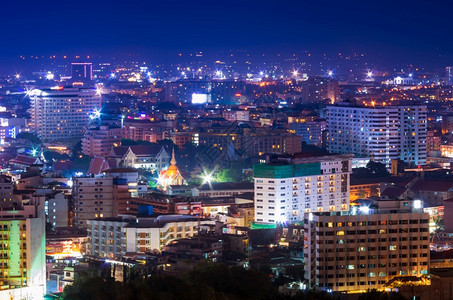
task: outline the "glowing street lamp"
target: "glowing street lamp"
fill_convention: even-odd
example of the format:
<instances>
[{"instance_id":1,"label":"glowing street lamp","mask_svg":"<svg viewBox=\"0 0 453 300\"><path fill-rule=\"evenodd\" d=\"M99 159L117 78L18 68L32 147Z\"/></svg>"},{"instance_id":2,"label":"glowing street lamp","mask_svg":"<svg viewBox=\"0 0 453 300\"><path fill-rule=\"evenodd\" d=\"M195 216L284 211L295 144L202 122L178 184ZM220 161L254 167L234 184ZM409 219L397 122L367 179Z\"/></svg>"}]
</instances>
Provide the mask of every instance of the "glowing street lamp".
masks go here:
<instances>
[{"instance_id":1,"label":"glowing street lamp","mask_svg":"<svg viewBox=\"0 0 453 300\"><path fill-rule=\"evenodd\" d=\"M331 76L329 77L333 76L333 71L331 70L328 71L328 76Z\"/></svg>"},{"instance_id":2,"label":"glowing street lamp","mask_svg":"<svg viewBox=\"0 0 453 300\"><path fill-rule=\"evenodd\" d=\"M295 69L292 73L294 77L297 77L298 75L298 71L296 70Z\"/></svg>"},{"instance_id":3,"label":"glowing street lamp","mask_svg":"<svg viewBox=\"0 0 453 300\"><path fill-rule=\"evenodd\" d=\"M16 79L20 79L21 75L17 73L16 75L15 73L15 77Z\"/></svg>"},{"instance_id":4,"label":"glowing street lamp","mask_svg":"<svg viewBox=\"0 0 453 300\"><path fill-rule=\"evenodd\" d=\"M368 71L367 73L367 77L370 78L374 75L373 74L372 71Z\"/></svg>"}]
</instances>

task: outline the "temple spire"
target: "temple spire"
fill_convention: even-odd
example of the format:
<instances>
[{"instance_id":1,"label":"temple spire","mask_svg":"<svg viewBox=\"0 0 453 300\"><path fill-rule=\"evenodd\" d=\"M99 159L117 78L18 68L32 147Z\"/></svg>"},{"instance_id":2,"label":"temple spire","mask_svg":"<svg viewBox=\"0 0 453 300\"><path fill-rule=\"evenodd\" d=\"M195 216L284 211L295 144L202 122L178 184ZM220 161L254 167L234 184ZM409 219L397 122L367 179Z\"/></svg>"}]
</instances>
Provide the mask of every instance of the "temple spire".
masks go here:
<instances>
[{"instance_id":1,"label":"temple spire","mask_svg":"<svg viewBox=\"0 0 453 300\"><path fill-rule=\"evenodd\" d=\"M176 165L175 153L174 148L174 146L172 152L172 157L170 162L172 166L173 165Z\"/></svg>"}]
</instances>

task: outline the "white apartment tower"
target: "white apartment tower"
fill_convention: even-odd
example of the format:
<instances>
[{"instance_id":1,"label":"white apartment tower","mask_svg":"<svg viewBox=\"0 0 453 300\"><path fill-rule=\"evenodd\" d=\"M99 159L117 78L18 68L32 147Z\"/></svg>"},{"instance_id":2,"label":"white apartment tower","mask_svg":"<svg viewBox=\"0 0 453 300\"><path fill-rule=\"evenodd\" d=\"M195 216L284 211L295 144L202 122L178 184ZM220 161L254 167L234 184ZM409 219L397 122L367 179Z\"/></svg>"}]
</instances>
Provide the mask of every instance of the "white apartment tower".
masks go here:
<instances>
[{"instance_id":1,"label":"white apartment tower","mask_svg":"<svg viewBox=\"0 0 453 300\"><path fill-rule=\"evenodd\" d=\"M264 164L254 165L255 223L294 223L303 221L304 213L316 212L349 211L349 176L351 172L352 160L353 155L319 155L300 153L291 156L281 157L271 160Z\"/></svg>"},{"instance_id":2,"label":"white apartment tower","mask_svg":"<svg viewBox=\"0 0 453 300\"><path fill-rule=\"evenodd\" d=\"M383 163L390 167L391 159L400 159L413 165L426 165L426 142L427 120L427 109L426 105L360 107L360 106L340 104L327 107L327 129L328 133L327 148L330 153L353 154L357 157L368 157L375 161Z\"/></svg>"},{"instance_id":3,"label":"white apartment tower","mask_svg":"<svg viewBox=\"0 0 453 300\"><path fill-rule=\"evenodd\" d=\"M93 88L67 87L58 87L54 88L41 90L35 89L29 92L30 102L31 125L32 129L39 137L45 141L58 141L67 140L73 138L80 138L84 135L90 120L90 115L101 109L101 95Z\"/></svg>"}]
</instances>

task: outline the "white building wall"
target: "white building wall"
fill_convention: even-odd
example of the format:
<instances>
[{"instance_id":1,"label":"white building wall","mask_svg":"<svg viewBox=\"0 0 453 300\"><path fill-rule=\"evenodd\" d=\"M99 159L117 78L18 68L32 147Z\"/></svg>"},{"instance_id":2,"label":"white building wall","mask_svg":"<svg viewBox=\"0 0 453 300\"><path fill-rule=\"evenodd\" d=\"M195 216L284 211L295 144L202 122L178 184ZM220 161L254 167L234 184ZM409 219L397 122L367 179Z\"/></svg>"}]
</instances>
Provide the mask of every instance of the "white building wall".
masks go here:
<instances>
[{"instance_id":1,"label":"white building wall","mask_svg":"<svg viewBox=\"0 0 453 300\"><path fill-rule=\"evenodd\" d=\"M337 211L345 211L349 210L349 176L352 163L351 158L333 159L331 155L327 160L320 163L320 175L318 175L284 178L254 178L255 184L255 221L262 223L274 223L299 222L303 221L304 213L314 212ZM342 161L348 161L347 170L343 171Z\"/></svg>"}]
</instances>

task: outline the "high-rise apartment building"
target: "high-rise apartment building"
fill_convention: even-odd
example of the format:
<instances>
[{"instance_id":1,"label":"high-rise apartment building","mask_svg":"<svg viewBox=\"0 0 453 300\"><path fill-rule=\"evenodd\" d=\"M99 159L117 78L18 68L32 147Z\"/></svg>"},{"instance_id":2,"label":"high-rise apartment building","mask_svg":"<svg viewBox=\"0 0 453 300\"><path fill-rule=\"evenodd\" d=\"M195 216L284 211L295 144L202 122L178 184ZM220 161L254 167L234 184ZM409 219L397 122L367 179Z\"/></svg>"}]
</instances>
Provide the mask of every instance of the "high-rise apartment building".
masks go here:
<instances>
[{"instance_id":1,"label":"high-rise apartment building","mask_svg":"<svg viewBox=\"0 0 453 300\"><path fill-rule=\"evenodd\" d=\"M304 243L305 277L308 281L309 288L316 288L329 291L344 292L357 292L383 288L386 283L398 276L414 276L421 277L429 274L429 213L423 213L421 200L396 200L394 201L377 201L377 208L364 207L347 212L305 214L304 226L305 230Z\"/></svg>"},{"instance_id":2,"label":"high-rise apartment building","mask_svg":"<svg viewBox=\"0 0 453 300\"><path fill-rule=\"evenodd\" d=\"M300 153L289 156L284 156L271 160L264 164L254 165L255 221L261 223L291 223L303 221L304 213L314 212L349 211L349 176L351 172L352 155L319 155Z\"/></svg>"},{"instance_id":3,"label":"high-rise apartment building","mask_svg":"<svg viewBox=\"0 0 453 300\"><path fill-rule=\"evenodd\" d=\"M86 227L87 225L86 221L95 218L105 218L113 216L113 178L97 177L75 177L73 180L73 199L75 207L75 225L79 227Z\"/></svg>"},{"instance_id":4,"label":"high-rise apartment building","mask_svg":"<svg viewBox=\"0 0 453 300\"><path fill-rule=\"evenodd\" d=\"M33 198L29 205L17 205L0 211L0 283L1 287L0 294L0 299L42 299L46 291L46 270L45 247L45 223L44 204L35 202Z\"/></svg>"},{"instance_id":5,"label":"high-rise apartment building","mask_svg":"<svg viewBox=\"0 0 453 300\"><path fill-rule=\"evenodd\" d=\"M400 159L407 163L414 165L426 165L426 143L427 121L427 110L426 105L364 107L353 105L342 104L327 106L327 150L332 153L351 153L358 157L368 157L375 161L383 163L390 169L391 159Z\"/></svg>"},{"instance_id":6,"label":"high-rise apartment building","mask_svg":"<svg viewBox=\"0 0 453 300\"><path fill-rule=\"evenodd\" d=\"M101 108L101 97L94 88L58 87L56 88L39 90L37 89L30 91L29 96L31 101L30 105L31 123L32 130L44 141L61 141L73 138L81 138L85 132L90 120L90 115Z\"/></svg>"}]
</instances>

